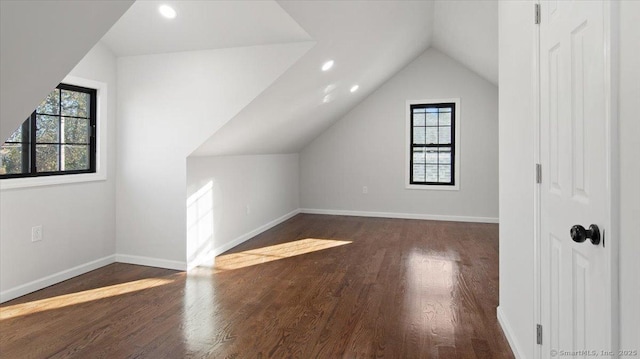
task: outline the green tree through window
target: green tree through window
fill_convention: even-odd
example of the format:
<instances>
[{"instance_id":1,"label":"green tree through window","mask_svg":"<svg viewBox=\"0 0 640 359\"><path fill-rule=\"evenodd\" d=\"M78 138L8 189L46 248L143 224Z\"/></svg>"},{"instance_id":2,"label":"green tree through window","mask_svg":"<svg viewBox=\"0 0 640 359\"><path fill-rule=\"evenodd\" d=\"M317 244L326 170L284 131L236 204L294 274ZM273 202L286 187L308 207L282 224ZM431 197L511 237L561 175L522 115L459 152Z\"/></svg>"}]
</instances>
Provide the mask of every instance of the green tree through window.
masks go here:
<instances>
[{"instance_id":1,"label":"green tree through window","mask_svg":"<svg viewBox=\"0 0 640 359\"><path fill-rule=\"evenodd\" d=\"M63 84L61 84L48 95L30 116L0 147L0 178L28 177L45 175L87 173L96 171L95 161L96 143L96 90Z\"/></svg>"}]
</instances>

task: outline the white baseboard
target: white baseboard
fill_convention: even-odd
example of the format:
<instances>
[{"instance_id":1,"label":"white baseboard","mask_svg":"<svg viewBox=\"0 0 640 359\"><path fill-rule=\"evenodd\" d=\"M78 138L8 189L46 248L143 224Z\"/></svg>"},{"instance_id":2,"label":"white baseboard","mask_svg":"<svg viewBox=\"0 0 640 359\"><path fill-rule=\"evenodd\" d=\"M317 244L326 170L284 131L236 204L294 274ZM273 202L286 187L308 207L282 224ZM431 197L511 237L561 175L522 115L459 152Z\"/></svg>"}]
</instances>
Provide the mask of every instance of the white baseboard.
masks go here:
<instances>
[{"instance_id":1,"label":"white baseboard","mask_svg":"<svg viewBox=\"0 0 640 359\"><path fill-rule=\"evenodd\" d=\"M276 226L300 213L334 215L392 218L413 219L447 221L492 223L498 223L498 218L482 217L454 216L377 212L338 210L311 209L296 209L253 230L244 234L225 244L209 251L188 265L185 262L140 256L121 254L110 255L45 277L4 291L0 292L0 303L7 301L44 288L115 262L164 268L183 271L194 268L199 265L207 265L211 259L248 240ZM498 318L513 349L517 352L509 333L508 326L504 323L498 307ZM523 356L516 354L517 358L524 358Z\"/></svg>"},{"instance_id":2,"label":"white baseboard","mask_svg":"<svg viewBox=\"0 0 640 359\"><path fill-rule=\"evenodd\" d=\"M163 259L148 257L132 255L120 254L115 254L115 262L123 263L155 267L163 268L182 271L186 270L187 266L185 262Z\"/></svg>"},{"instance_id":3,"label":"white baseboard","mask_svg":"<svg viewBox=\"0 0 640 359\"><path fill-rule=\"evenodd\" d=\"M196 260L192 261L188 266L189 270L199 266L212 266L214 262L213 258L260 234L278 225L300 213L300 209L296 209L261 226L236 238L225 244L214 248L206 253L207 254L198 256Z\"/></svg>"},{"instance_id":4,"label":"white baseboard","mask_svg":"<svg viewBox=\"0 0 640 359\"><path fill-rule=\"evenodd\" d=\"M147 266L163 268L183 271L188 269L187 263L179 261L124 254L115 254L86 263L42 278L4 291L0 292L0 303L5 302L36 291L91 271L115 262ZM301 211L297 209L237 238L230 242L222 246L215 248L199 258L213 258L218 255L289 219L297 214ZM195 265L190 265L189 269L195 267Z\"/></svg>"},{"instance_id":5,"label":"white baseboard","mask_svg":"<svg viewBox=\"0 0 640 359\"><path fill-rule=\"evenodd\" d=\"M4 291L0 292L0 303L5 302L30 293L69 279L99 268L115 262L115 255L111 255L62 271Z\"/></svg>"},{"instance_id":6,"label":"white baseboard","mask_svg":"<svg viewBox=\"0 0 640 359\"><path fill-rule=\"evenodd\" d=\"M314 209L304 208L299 211L302 213L315 214L350 216L372 217L389 218L412 219L443 221L468 222L487 223L499 223L498 218L492 217L481 217L463 216L441 215L419 214L405 213L383 212L355 211L347 210Z\"/></svg>"},{"instance_id":7,"label":"white baseboard","mask_svg":"<svg viewBox=\"0 0 640 359\"><path fill-rule=\"evenodd\" d=\"M526 359L526 357L518 344L517 340L513 335L513 330L504 314L499 306L497 308L497 318L500 325L511 348L516 359Z\"/></svg>"}]
</instances>

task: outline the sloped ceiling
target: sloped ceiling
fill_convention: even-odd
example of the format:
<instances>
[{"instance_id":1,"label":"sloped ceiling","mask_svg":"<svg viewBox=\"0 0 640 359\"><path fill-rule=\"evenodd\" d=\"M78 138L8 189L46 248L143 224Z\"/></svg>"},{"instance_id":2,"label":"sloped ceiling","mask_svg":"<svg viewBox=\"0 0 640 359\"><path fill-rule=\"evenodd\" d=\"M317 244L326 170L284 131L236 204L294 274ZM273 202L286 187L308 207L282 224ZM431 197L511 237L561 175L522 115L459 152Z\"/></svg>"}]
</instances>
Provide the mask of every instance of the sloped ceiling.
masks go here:
<instances>
[{"instance_id":1,"label":"sloped ceiling","mask_svg":"<svg viewBox=\"0 0 640 359\"><path fill-rule=\"evenodd\" d=\"M102 40L119 56L309 41L315 41L316 45L271 86L199 147L192 155L207 155L297 152L430 46L434 46L495 84L497 80L497 0L423 1L164 1L177 9L178 17L170 22L157 15L158 1L137 1ZM5 138L18 126L46 93L60 81L118 18L131 6L132 1L3 1L1 28L1 135ZM335 68L323 73L319 68L329 59L335 60ZM358 92L350 93L349 89L356 84L360 86Z\"/></svg>"},{"instance_id":2,"label":"sloped ceiling","mask_svg":"<svg viewBox=\"0 0 640 359\"><path fill-rule=\"evenodd\" d=\"M1 0L0 8L0 138L5 139L20 125L40 102L74 67L132 4L133 0L116 1L106 0L79 1L37 0L23 1Z\"/></svg>"},{"instance_id":3,"label":"sloped ceiling","mask_svg":"<svg viewBox=\"0 0 640 359\"><path fill-rule=\"evenodd\" d=\"M300 150L431 45L496 85L498 80L498 35L497 0L439 1L279 1L280 5L318 42L313 49L268 89L194 152L194 156L271 153L292 153ZM322 63L329 59L335 60L335 68L325 74L319 70ZM354 83L360 86L359 91L352 94L348 90Z\"/></svg>"},{"instance_id":4,"label":"sloped ceiling","mask_svg":"<svg viewBox=\"0 0 640 359\"><path fill-rule=\"evenodd\" d=\"M118 56L142 55L197 50L204 50L307 41L311 40L308 34L274 1L162 1L147 0L136 2L105 36L102 41ZM178 12L175 19L167 19L159 16L158 7L164 4L172 6Z\"/></svg>"},{"instance_id":5,"label":"sloped ceiling","mask_svg":"<svg viewBox=\"0 0 640 359\"><path fill-rule=\"evenodd\" d=\"M439 0L434 2L434 9L435 13L433 25L433 46L458 61L494 84L498 85L498 0L453 1L449 0Z\"/></svg>"},{"instance_id":6,"label":"sloped ceiling","mask_svg":"<svg viewBox=\"0 0 640 359\"><path fill-rule=\"evenodd\" d=\"M433 2L422 1L279 1L282 8L316 41L316 45L277 81L193 153L198 156L229 154L284 153L296 152L357 104L365 97L427 48L431 42ZM336 61L334 67L328 72L321 71L322 64L329 59ZM353 94L348 90L356 83L361 87Z\"/></svg>"}]
</instances>

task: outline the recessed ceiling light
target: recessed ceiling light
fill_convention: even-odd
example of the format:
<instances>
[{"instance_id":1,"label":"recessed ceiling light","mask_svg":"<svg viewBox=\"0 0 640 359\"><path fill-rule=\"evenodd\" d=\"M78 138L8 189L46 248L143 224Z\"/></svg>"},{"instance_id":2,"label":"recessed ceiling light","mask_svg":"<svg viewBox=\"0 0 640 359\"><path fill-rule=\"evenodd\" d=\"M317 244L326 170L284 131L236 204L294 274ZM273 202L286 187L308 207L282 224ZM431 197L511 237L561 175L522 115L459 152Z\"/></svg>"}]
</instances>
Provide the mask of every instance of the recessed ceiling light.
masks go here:
<instances>
[{"instance_id":1,"label":"recessed ceiling light","mask_svg":"<svg viewBox=\"0 0 640 359\"><path fill-rule=\"evenodd\" d=\"M175 18L177 14L175 10L171 7L168 5L161 5L158 9L158 10L162 16L163 16L166 18L171 19Z\"/></svg>"},{"instance_id":2,"label":"recessed ceiling light","mask_svg":"<svg viewBox=\"0 0 640 359\"><path fill-rule=\"evenodd\" d=\"M322 71L327 71L333 67L334 63L334 61L332 60L330 60L326 62L322 65Z\"/></svg>"},{"instance_id":3,"label":"recessed ceiling light","mask_svg":"<svg viewBox=\"0 0 640 359\"><path fill-rule=\"evenodd\" d=\"M357 85L353 85L350 89L351 94L352 93L357 91L359 89L359 85L355 84Z\"/></svg>"}]
</instances>

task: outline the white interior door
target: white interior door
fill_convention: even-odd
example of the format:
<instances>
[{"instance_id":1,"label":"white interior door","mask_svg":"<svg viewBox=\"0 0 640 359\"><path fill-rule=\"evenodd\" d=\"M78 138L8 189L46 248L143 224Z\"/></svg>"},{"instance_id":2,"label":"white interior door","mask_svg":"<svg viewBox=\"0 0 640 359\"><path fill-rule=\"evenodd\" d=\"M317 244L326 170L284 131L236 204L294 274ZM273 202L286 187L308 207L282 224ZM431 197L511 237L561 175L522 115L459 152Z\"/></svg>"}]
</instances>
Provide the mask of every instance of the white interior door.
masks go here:
<instances>
[{"instance_id":1,"label":"white interior door","mask_svg":"<svg viewBox=\"0 0 640 359\"><path fill-rule=\"evenodd\" d=\"M608 158L610 149L608 138L609 119L608 99L611 95L607 87L607 51L609 31L605 28L610 4L596 0L579 1L554 0L541 2L540 45L540 157L543 178L540 190L540 243L541 317L543 328L542 357L593 357L596 352L602 357L605 351L612 350L612 294L610 252L606 237L594 245L586 232L575 229L572 237L585 242L579 243L573 240L569 230L576 224L588 229L592 223L599 227L601 238L610 223Z\"/></svg>"}]
</instances>

